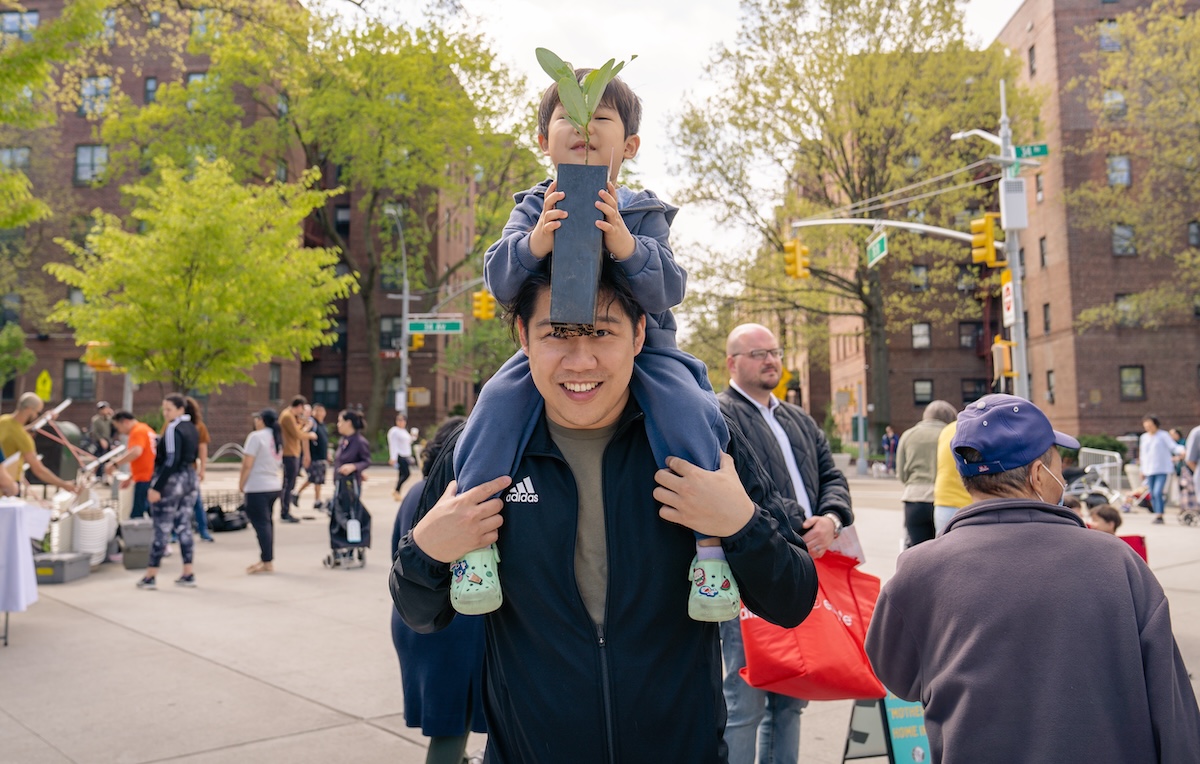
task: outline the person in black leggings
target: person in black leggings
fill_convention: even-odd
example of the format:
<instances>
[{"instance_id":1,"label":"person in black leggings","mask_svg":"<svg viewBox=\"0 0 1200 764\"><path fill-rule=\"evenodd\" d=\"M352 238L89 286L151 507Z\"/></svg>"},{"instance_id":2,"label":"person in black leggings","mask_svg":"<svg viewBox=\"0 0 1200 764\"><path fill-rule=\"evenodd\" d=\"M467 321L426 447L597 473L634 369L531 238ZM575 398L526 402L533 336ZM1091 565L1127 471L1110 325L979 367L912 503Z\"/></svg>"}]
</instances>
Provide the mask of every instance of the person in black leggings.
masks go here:
<instances>
[{"instance_id":1,"label":"person in black leggings","mask_svg":"<svg viewBox=\"0 0 1200 764\"><path fill-rule=\"evenodd\" d=\"M248 518L255 531L260 548L260 560L246 569L249 574L273 572L273 505L280 495L282 486L280 471L282 464L282 435L276 413L271 409L265 409L254 416L255 431L248 436L243 447L244 452L238 490L245 493L245 506Z\"/></svg>"}]
</instances>

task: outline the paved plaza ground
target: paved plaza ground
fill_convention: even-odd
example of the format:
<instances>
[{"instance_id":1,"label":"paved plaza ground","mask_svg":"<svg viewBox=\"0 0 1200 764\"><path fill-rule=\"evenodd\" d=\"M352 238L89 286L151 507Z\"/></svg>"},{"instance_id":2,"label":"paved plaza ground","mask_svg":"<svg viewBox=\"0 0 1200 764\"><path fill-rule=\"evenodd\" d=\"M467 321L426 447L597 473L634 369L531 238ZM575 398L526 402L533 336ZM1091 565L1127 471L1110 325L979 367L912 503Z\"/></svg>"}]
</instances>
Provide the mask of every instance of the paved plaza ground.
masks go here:
<instances>
[{"instance_id":1,"label":"paved plaza ground","mask_svg":"<svg viewBox=\"0 0 1200 764\"><path fill-rule=\"evenodd\" d=\"M396 504L391 500L392 473L385 467L374 467L364 497L373 515L374 544L363 570L327 570L321 563L329 548L325 515L303 508L301 525L276 524L276 574L249 576L243 570L258 557L252 530L218 534L216 543L197 545L196 590L172 586L180 565L178 553L164 561L157 592L135 590L138 573L107 563L76 583L40 586L40 601L11 619L10 646L0 649L0 762L26 764L184 762L194 763L355 761L406 764L424 762L424 738L404 724L398 665L390 640L391 604L385 581L391 558L387 550ZM1165 526L1151 526L1149 514L1128 515L1125 531L1147 535L1151 564L1170 597L1177 638L1188 666L1200 671L1200 528L1181 527L1172 517ZM886 579L893 570L903 530L897 481L853 478L851 484L860 535L869 560L864 569ZM813 703L803 717L802 760L815 764L841 762L851 702ZM213 491L236 487L236 471L219 467L211 471L204 488ZM472 750L482 747L482 736L472 741Z\"/></svg>"}]
</instances>

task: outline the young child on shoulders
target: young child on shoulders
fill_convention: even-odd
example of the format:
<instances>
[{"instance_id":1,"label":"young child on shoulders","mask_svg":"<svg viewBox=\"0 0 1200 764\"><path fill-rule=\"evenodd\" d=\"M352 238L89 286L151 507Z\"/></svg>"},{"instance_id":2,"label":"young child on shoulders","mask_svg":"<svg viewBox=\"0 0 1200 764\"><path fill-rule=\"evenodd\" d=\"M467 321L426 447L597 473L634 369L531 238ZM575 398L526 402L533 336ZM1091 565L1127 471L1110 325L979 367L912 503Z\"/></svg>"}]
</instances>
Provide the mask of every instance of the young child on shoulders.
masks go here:
<instances>
[{"instance_id":1,"label":"young child on shoulders","mask_svg":"<svg viewBox=\"0 0 1200 764\"><path fill-rule=\"evenodd\" d=\"M556 83L545 91L538 112L538 144L554 164L595 164L609 166L609 180L595 204L604 217L595 224L603 231L603 251L624 269L636 298L647 313L645 346L635 360L631 391L645 415L646 431L657 463L664 468L667 456L680 457L707 470L717 470L729 435L703 363L676 348L676 324L671 308L683 300L687 273L675 262L669 241L669 227L678 209L662 202L653 192L631 190L615 185L622 162L637 155L642 102L619 77L610 82L589 126L587 142L566 119ZM514 471L542 413L543 401L531 378L527 357L519 350L484 387L455 449L454 467L460 493L504 474L519 480ZM528 276L548 269L556 231L568 213L555 207L566 197L553 180L547 180L514 196L516 204L500 238L485 254L485 284L501 304L509 305ZM725 621L738 617L741 598L718 539L697 536L697 556L686 576L692 581L688 604L690 617L702 621ZM490 612L502 604L495 545L472 552L452 566L451 602L458 611L469 615ZM522 498L515 485L509 492L515 503ZM583 77L589 69L576 69L576 77Z\"/></svg>"}]
</instances>

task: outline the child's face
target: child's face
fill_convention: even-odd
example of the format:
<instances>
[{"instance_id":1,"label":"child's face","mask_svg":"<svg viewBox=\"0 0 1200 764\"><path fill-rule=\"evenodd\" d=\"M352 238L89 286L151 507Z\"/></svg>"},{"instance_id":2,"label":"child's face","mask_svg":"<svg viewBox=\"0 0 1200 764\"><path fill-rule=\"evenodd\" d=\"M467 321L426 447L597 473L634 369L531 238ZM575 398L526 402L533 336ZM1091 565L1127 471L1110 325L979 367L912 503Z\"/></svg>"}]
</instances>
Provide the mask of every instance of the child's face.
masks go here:
<instances>
[{"instance_id":1,"label":"child's face","mask_svg":"<svg viewBox=\"0 0 1200 764\"><path fill-rule=\"evenodd\" d=\"M634 158L640 145L640 138L636 135L625 137L625 126L616 109L603 104L597 109L589 126L590 147L566 118L564 108L560 103L553 111L547 129L547 136L538 136L539 147L556 164L584 164L610 166L610 180L615 184L620 166L624 160Z\"/></svg>"},{"instance_id":2,"label":"child's face","mask_svg":"<svg viewBox=\"0 0 1200 764\"><path fill-rule=\"evenodd\" d=\"M1090 524L1092 529L1115 535L1116 531L1116 525L1108 521L1097 515L1092 514L1090 518Z\"/></svg>"}]
</instances>

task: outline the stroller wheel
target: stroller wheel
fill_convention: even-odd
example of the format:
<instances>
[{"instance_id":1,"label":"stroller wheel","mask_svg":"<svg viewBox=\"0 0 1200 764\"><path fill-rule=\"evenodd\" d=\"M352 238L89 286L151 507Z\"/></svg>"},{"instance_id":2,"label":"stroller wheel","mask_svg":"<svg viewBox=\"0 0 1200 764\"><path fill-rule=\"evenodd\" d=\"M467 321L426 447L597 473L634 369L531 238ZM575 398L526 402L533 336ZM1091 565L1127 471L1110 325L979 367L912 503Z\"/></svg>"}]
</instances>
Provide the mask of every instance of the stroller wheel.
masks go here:
<instances>
[{"instance_id":1,"label":"stroller wheel","mask_svg":"<svg viewBox=\"0 0 1200 764\"><path fill-rule=\"evenodd\" d=\"M365 565L365 550L361 547L356 550L356 554L357 558L361 565Z\"/></svg>"},{"instance_id":2,"label":"stroller wheel","mask_svg":"<svg viewBox=\"0 0 1200 764\"><path fill-rule=\"evenodd\" d=\"M324 559L323 563L325 567L330 568L334 567L335 563L334 559L333 559L332 555L327 555Z\"/></svg>"},{"instance_id":3,"label":"stroller wheel","mask_svg":"<svg viewBox=\"0 0 1200 764\"><path fill-rule=\"evenodd\" d=\"M1197 511L1193 510L1185 511L1180 515L1180 523L1187 526L1192 526L1196 525L1199 518Z\"/></svg>"}]
</instances>

